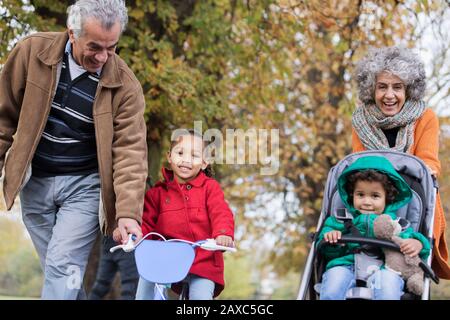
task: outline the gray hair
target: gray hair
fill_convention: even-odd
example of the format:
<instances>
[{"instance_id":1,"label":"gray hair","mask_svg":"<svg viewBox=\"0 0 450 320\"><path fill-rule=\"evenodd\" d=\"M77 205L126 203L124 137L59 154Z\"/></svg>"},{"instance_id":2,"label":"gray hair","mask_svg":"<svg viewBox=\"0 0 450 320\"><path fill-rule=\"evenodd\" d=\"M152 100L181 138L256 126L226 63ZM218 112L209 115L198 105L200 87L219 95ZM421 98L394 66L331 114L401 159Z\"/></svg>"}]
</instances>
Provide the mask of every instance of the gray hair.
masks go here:
<instances>
[{"instance_id":1,"label":"gray hair","mask_svg":"<svg viewBox=\"0 0 450 320\"><path fill-rule=\"evenodd\" d=\"M128 21L127 9L124 0L78 0L76 3L68 7L67 11L68 15L67 20L67 27L73 31L76 38L82 35L84 24L87 18L94 18L100 22L103 28L110 30L118 20L120 23L120 33L124 31Z\"/></svg>"},{"instance_id":2,"label":"gray hair","mask_svg":"<svg viewBox=\"0 0 450 320\"><path fill-rule=\"evenodd\" d=\"M406 87L406 99L416 101L422 100L424 96L426 84L425 79L426 76L423 62L412 50L405 47L394 46L392 47L374 48L370 49L368 54L356 65L355 78L357 82L359 99L365 104L369 104L374 103L375 88L377 75L383 72L388 72L400 78L404 83Z\"/></svg>"}]
</instances>

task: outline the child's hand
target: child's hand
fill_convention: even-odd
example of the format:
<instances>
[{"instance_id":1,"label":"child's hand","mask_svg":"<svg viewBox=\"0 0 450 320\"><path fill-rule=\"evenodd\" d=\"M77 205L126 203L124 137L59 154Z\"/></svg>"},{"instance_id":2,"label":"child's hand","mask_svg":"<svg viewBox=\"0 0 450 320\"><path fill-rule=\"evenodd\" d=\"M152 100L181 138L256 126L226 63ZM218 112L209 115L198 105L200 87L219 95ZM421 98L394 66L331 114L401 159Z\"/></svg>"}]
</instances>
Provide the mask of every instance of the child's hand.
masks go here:
<instances>
[{"instance_id":1,"label":"child's hand","mask_svg":"<svg viewBox=\"0 0 450 320\"><path fill-rule=\"evenodd\" d=\"M405 239L400 246L400 249L402 253L411 257L415 257L419 254L423 247L422 243L419 240L410 238L411 239Z\"/></svg>"},{"instance_id":2,"label":"child's hand","mask_svg":"<svg viewBox=\"0 0 450 320\"><path fill-rule=\"evenodd\" d=\"M228 236L222 235L218 236L217 236L215 240L217 245L220 245L230 247L234 247L234 244L232 238Z\"/></svg>"},{"instance_id":3,"label":"child's hand","mask_svg":"<svg viewBox=\"0 0 450 320\"><path fill-rule=\"evenodd\" d=\"M332 243L336 243L341 237L342 233L339 231L334 230L326 233L325 232L324 238L326 242Z\"/></svg>"},{"instance_id":4,"label":"child's hand","mask_svg":"<svg viewBox=\"0 0 450 320\"><path fill-rule=\"evenodd\" d=\"M119 228L115 228L117 229L114 229L113 234L113 240L117 243L121 243L121 234Z\"/></svg>"}]
</instances>

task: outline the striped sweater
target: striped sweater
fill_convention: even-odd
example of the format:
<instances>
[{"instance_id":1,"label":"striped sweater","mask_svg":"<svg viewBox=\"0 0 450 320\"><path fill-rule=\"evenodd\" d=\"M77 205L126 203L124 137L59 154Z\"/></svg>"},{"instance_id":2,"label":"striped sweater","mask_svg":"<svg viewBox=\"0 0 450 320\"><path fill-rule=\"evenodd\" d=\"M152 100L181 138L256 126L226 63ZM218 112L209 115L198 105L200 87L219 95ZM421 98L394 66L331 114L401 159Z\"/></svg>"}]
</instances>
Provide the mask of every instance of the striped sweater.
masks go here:
<instances>
[{"instance_id":1,"label":"striped sweater","mask_svg":"<svg viewBox=\"0 0 450 320\"><path fill-rule=\"evenodd\" d=\"M73 175L80 175L92 173L98 171L94 122L92 109L99 78L98 74L84 72L74 77L70 75L73 68L69 68L69 57L72 64L74 60L69 56L71 52L66 50L63 59L60 77L46 126L43 133L32 162L33 175L40 176Z\"/></svg>"}]
</instances>

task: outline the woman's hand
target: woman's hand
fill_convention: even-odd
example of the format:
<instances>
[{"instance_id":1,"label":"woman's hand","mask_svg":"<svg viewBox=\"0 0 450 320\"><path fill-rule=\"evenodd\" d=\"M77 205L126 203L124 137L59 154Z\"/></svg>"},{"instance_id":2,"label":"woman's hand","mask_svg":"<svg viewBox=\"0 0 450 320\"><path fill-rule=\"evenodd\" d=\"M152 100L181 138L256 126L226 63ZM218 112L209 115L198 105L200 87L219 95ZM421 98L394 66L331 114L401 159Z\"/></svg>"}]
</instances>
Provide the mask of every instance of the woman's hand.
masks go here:
<instances>
[{"instance_id":1,"label":"woman's hand","mask_svg":"<svg viewBox=\"0 0 450 320\"><path fill-rule=\"evenodd\" d=\"M217 236L215 240L217 245L220 245L230 247L234 247L234 244L232 238L230 236L220 235L221 236Z\"/></svg>"},{"instance_id":2,"label":"woman's hand","mask_svg":"<svg viewBox=\"0 0 450 320\"><path fill-rule=\"evenodd\" d=\"M431 168L430 166L426 165L430 172L433 177L434 175L434 178L437 178L437 171Z\"/></svg>"},{"instance_id":3,"label":"woman's hand","mask_svg":"<svg viewBox=\"0 0 450 320\"><path fill-rule=\"evenodd\" d=\"M334 230L326 233L325 232L324 238L326 242L332 243L336 243L341 237L342 233L339 231Z\"/></svg>"},{"instance_id":4,"label":"woman's hand","mask_svg":"<svg viewBox=\"0 0 450 320\"><path fill-rule=\"evenodd\" d=\"M402 253L411 257L415 257L419 254L423 247L422 243L418 240L409 238L411 239L405 239L400 246L400 250Z\"/></svg>"}]
</instances>

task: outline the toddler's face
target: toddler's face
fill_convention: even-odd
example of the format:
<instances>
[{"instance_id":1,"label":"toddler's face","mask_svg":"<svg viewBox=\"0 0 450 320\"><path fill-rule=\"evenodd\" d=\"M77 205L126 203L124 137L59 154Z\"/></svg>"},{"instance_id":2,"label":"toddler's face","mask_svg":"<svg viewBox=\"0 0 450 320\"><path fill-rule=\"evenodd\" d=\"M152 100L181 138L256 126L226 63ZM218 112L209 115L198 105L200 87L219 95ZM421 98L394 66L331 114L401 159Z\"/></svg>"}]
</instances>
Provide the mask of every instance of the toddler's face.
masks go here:
<instances>
[{"instance_id":1,"label":"toddler's face","mask_svg":"<svg viewBox=\"0 0 450 320\"><path fill-rule=\"evenodd\" d=\"M201 169L205 169L207 165L203 156L203 142L201 138L193 135L187 135L179 137L178 143L177 143L168 154L168 161L179 183L184 183L190 181L196 177Z\"/></svg>"},{"instance_id":2,"label":"toddler's face","mask_svg":"<svg viewBox=\"0 0 450 320\"><path fill-rule=\"evenodd\" d=\"M363 214L367 214L371 213L382 214L384 211L386 203L386 193L384 188L381 182L369 181L364 181L360 180L356 182L354 191L353 196L353 206Z\"/></svg>"}]
</instances>

